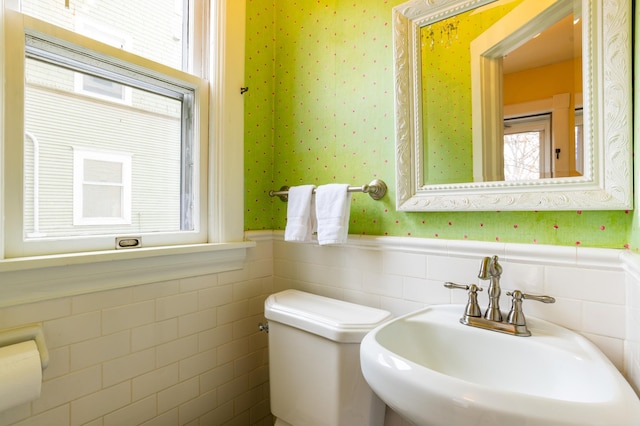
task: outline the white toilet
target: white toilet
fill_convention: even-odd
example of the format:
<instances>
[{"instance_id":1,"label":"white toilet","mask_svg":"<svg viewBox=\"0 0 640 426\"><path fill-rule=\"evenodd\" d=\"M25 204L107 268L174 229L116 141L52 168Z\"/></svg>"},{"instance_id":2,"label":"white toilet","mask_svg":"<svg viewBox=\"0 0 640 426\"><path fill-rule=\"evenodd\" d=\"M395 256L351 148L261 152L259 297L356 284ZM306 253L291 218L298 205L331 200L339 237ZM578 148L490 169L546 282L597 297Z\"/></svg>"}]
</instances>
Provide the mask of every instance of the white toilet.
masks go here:
<instances>
[{"instance_id":1,"label":"white toilet","mask_svg":"<svg viewBox=\"0 0 640 426\"><path fill-rule=\"evenodd\" d=\"M363 378L360 366L360 343L365 334L378 325L391 319L391 314L386 311L315 295L295 290L288 290L269 296L265 303L265 314L269 324L269 363L271 410L273 415L277 417L276 426L383 426L385 405L373 392Z\"/></svg>"}]
</instances>

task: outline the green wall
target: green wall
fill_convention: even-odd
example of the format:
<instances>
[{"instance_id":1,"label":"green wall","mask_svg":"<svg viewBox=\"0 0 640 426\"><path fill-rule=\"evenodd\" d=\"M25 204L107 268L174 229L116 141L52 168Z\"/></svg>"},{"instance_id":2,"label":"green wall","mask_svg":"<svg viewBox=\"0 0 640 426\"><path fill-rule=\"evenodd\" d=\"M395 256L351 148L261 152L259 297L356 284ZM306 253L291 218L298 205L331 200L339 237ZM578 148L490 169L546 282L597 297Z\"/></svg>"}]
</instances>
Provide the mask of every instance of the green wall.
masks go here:
<instances>
[{"instance_id":1,"label":"green wall","mask_svg":"<svg viewBox=\"0 0 640 426\"><path fill-rule=\"evenodd\" d=\"M301 1L279 0L247 0L246 84L250 89L245 95L245 230L284 229L286 222L286 204L268 196L269 190L285 185L340 183L360 185L379 177L389 185L390 191L383 200L375 201L363 194L352 194L350 233L435 238L616 248L632 247L636 252L640 242L639 224L632 211L488 212L403 213L395 211L393 56L391 10L403 0L354 0L347 2L336 0Z\"/></svg>"}]
</instances>

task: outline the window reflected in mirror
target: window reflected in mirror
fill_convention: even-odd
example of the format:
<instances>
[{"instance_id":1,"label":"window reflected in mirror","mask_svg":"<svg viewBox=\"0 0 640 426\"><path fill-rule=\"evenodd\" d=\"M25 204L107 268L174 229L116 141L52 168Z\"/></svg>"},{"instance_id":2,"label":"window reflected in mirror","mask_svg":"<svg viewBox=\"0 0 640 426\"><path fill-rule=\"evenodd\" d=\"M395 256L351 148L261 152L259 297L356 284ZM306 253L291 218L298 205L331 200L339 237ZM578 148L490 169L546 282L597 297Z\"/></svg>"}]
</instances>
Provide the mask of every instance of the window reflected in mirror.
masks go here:
<instances>
[{"instance_id":1,"label":"window reflected in mirror","mask_svg":"<svg viewBox=\"0 0 640 426\"><path fill-rule=\"evenodd\" d=\"M534 0L498 0L476 9L428 24L420 28L421 71L422 173L422 185L540 179L583 175L584 170L582 145L577 145L576 119L571 112L581 107L582 93L582 27L579 6L573 7L574 2L563 3L562 10L551 15ZM502 132L501 121L548 115L549 125L544 138L540 140L535 171L524 173L523 159L506 158L508 149L513 156L516 145L503 145L502 140L514 141L515 136ZM482 80L481 95L495 98L497 103L487 106L485 101L475 103L474 73L492 74L496 80ZM484 116L481 120L483 129L493 125L491 132L478 131L474 116L480 108ZM479 57L491 63L488 68L473 69ZM508 163L515 167L513 161L520 165L517 173L506 169ZM474 52L474 44L481 46L479 51Z\"/></svg>"},{"instance_id":2,"label":"window reflected in mirror","mask_svg":"<svg viewBox=\"0 0 640 426\"><path fill-rule=\"evenodd\" d=\"M546 114L505 120L504 139L504 181L530 180L551 177L551 114Z\"/></svg>"},{"instance_id":3,"label":"window reflected in mirror","mask_svg":"<svg viewBox=\"0 0 640 426\"><path fill-rule=\"evenodd\" d=\"M528 173L529 179L578 176L582 175L584 158L581 152L581 133L577 133L578 125L575 112L581 104L582 92L582 78L581 19L571 12L548 28L535 34L530 40L508 53L502 58L503 98L505 129L508 121L520 117L538 117L542 115L548 117L549 125L546 143L540 145L540 174ZM505 180L521 180L508 178L506 167L507 144L505 146ZM512 137L505 130L505 142Z\"/></svg>"}]
</instances>

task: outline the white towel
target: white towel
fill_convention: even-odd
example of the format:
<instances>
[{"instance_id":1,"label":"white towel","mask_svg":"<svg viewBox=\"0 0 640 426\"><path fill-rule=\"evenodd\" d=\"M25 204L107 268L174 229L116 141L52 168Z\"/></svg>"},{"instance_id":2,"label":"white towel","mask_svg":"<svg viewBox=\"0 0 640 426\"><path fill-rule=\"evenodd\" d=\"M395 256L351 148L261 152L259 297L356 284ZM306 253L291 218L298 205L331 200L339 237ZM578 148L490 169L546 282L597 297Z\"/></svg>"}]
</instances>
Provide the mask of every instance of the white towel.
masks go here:
<instances>
[{"instance_id":1,"label":"white towel","mask_svg":"<svg viewBox=\"0 0 640 426\"><path fill-rule=\"evenodd\" d=\"M311 237L316 224L314 204L312 195L315 185L301 185L303 186L291 187L288 191L287 216L287 221L285 229L285 241L302 242L306 242L311 241Z\"/></svg>"},{"instance_id":2,"label":"white towel","mask_svg":"<svg viewBox=\"0 0 640 426\"><path fill-rule=\"evenodd\" d=\"M318 224L318 243L321 245L346 243L348 237L349 219L351 198L347 192L348 184L329 184L320 186L316 190L316 213Z\"/></svg>"}]
</instances>

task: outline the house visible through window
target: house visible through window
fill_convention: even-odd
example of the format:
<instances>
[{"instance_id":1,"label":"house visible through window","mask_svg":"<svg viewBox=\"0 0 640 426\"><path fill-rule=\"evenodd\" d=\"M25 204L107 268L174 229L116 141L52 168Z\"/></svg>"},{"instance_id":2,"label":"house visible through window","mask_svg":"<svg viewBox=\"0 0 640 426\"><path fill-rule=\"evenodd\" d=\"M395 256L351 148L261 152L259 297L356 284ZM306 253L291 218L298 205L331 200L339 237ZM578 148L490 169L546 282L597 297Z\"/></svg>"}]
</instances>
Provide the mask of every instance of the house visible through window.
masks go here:
<instances>
[{"instance_id":1,"label":"house visible through window","mask_svg":"<svg viewBox=\"0 0 640 426\"><path fill-rule=\"evenodd\" d=\"M28 38L26 69L25 123L27 130L39 139L39 177L41 181L58 185L40 185L39 194L31 194L31 188L25 189L31 198L38 197L40 207L39 232L47 237L156 232L192 231L194 224L182 223L183 210L192 209L196 202L182 203L193 194L182 194L183 182L194 180L192 164L182 151L193 151L193 141L189 136L193 91L158 81L130 81L141 88L126 86L135 100L133 107L97 101L90 97L74 97L72 88L65 89L65 83L73 73L85 76L83 63L73 57L73 52L52 53L51 48ZM30 219L34 213L31 204L25 204L25 233L32 233ZM30 165L35 154L26 145L25 162ZM25 179L31 181L36 171L29 167L24 169ZM115 157L109 152L128 152L129 159ZM114 79L118 77L117 69L104 73ZM74 71L66 69L71 60Z\"/></svg>"}]
</instances>

